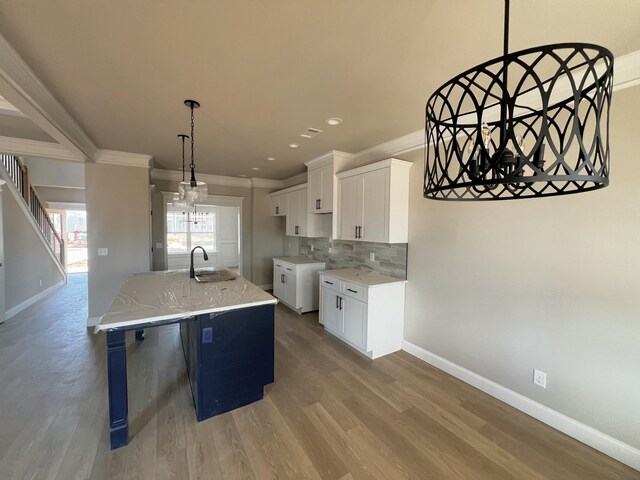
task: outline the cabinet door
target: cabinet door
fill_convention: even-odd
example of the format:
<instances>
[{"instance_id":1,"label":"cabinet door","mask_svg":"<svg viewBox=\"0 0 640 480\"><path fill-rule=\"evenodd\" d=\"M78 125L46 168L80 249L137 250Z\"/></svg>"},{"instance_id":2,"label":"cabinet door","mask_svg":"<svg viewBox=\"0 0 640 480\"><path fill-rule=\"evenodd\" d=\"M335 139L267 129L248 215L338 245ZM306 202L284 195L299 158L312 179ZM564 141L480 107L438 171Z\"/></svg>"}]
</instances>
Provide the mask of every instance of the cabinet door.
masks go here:
<instances>
[{"instance_id":1,"label":"cabinet door","mask_svg":"<svg viewBox=\"0 0 640 480\"><path fill-rule=\"evenodd\" d=\"M336 333L341 333L339 329L339 320L341 312L338 307L339 303L338 294L334 291L327 288L321 288L320 293L320 323L324 325L325 328Z\"/></svg>"},{"instance_id":2,"label":"cabinet door","mask_svg":"<svg viewBox=\"0 0 640 480\"><path fill-rule=\"evenodd\" d=\"M321 168L321 181L320 210L324 212L332 212L333 210L334 182L333 165L329 164Z\"/></svg>"},{"instance_id":3,"label":"cabinet door","mask_svg":"<svg viewBox=\"0 0 640 480\"><path fill-rule=\"evenodd\" d=\"M284 302L293 307L298 308L296 295L297 291L296 286L296 276L285 272L284 277L284 294L283 298Z\"/></svg>"},{"instance_id":4,"label":"cabinet door","mask_svg":"<svg viewBox=\"0 0 640 480\"><path fill-rule=\"evenodd\" d=\"M363 302L347 297L342 297L343 319L342 334L345 339L360 348L364 350L366 346L367 308L367 304Z\"/></svg>"},{"instance_id":5,"label":"cabinet door","mask_svg":"<svg viewBox=\"0 0 640 480\"><path fill-rule=\"evenodd\" d=\"M298 235L306 237L308 232L308 222L307 199L307 188L299 191L298 194L298 203L299 201L298 210L298 227Z\"/></svg>"},{"instance_id":6,"label":"cabinet door","mask_svg":"<svg viewBox=\"0 0 640 480\"><path fill-rule=\"evenodd\" d=\"M294 191L286 194L287 209L286 222L286 236L296 236L296 226L299 225L299 191Z\"/></svg>"},{"instance_id":7,"label":"cabinet door","mask_svg":"<svg viewBox=\"0 0 640 480\"><path fill-rule=\"evenodd\" d=\"M361 176L354 176L339 180L339 190L340 196L339 207L339 213L340 217L339 224L340 229L339 234L339 239L346 240L356 240L356 227L360 224L358 214L361 209L361 198L359 201L359 194L361 195Z\"/></svg>"},{"instance_id":8,"label":"cabinet door","mask_svg":"<svg viewBox=\"0 0 640 480\"><path fill-rule=\"evenodd\" d=\"M275 297L280 299L284 299L284 273L280 270L274 269L273 289L273 293Z\"/></svg>"},{"instance_id":9,"label":"cabinet door","mask_svg":"<svg viewBox=\"0 0 640 480\"><path fill-rule=\"evenodd\" d=\"M389 169L382 169L367 173L362 176L362 219L361 228L359 232L359 239L363 241L383 243L387 241L388 235L388 199Z\"/></svg>"},{"instance_id":10,"label":"cabinet door","mask_svg":"<svg viewBox=\"0 0 640 480\"><path fill-rule=\"evenodd\" d=\"M323 175L322 168L308 170L308 196L307 196L308 210L310 213L314 213L320 208L320 204L322 197L322 193Z\"/></svg>"}]
</instances>

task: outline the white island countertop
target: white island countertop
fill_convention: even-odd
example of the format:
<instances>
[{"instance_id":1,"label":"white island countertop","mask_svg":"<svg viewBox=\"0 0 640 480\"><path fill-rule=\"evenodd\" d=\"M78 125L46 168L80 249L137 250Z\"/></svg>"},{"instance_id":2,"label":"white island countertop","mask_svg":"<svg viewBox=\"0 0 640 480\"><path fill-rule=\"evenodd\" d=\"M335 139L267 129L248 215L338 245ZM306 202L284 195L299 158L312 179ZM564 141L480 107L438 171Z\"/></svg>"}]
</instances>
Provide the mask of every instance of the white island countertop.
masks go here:
<instances>
[{"instance_id":1,"label":"white island countertop","mask_svg":"<svg viewBox=\"0 0 640 480\"><path fill-rule=\"evenodd\" d=\"M325 262L320 261L310 258L303 256L290 256L288 257L274 257L274 260L279 260L296 265L311 264L325 264Z\"/></svg>"},{"instance_id":2,"label":"white island countertop","mask_svg":"<svg viewBox=\"0 0 640 480\"><path fill-rule=\"evenodd\" d=\"M123 284L115 299L96 327L96 331L103 331L180 319L208 313L215 313L261 305L274 304L278 302L276 298L240 276L228 281L205 283L199 283L189 277L188 270L173 270L169 271L149 272L130 275Z\"/></svg>"},{"instance_id":3,"label":"white island countertop","mask_svg":"<svg viewBox=\"0 0 640 480\"><path fill-rule=\"evenodd\" d=\"M407 280L397 278L371 271L354 268L346 268L344 269L326 270L319 272L322 274L329 275L341 280L358 284L367 287L374 287L380 285L385 285L397 283L407 283Z\"/></svg>"}]
</instances>

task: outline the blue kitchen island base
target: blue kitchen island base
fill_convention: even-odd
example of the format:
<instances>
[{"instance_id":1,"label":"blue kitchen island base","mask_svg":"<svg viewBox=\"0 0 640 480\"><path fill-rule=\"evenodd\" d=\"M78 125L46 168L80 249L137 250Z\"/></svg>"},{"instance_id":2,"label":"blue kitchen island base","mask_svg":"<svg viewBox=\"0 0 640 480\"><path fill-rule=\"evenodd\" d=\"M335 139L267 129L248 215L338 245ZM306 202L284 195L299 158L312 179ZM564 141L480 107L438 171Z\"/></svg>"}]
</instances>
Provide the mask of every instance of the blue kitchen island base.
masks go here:
<instances>
[{"instance_id":1,"label":"blue kitchen island base","mask_svg":"<svg viewBox=\"0 0 640 480\"><path fill-rule=\"evenodd\" d=\"M199 315L193 320L181 323L180 328L181 337L197 418L200 421L254 402L263 398L264 386L274 382L274 323L275 305L266 305L237 309L219 313Z\"/></svg>"}]
</instances>

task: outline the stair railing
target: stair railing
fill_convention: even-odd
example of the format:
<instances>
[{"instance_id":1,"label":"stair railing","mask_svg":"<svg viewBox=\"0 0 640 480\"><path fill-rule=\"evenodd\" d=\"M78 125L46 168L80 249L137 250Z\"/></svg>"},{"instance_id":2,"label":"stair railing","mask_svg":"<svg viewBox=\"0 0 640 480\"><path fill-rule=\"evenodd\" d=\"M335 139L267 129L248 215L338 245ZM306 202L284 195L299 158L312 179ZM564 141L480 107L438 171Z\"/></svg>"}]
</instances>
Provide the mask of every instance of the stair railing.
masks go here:
<instances>
[{"instance_id":1,"label":"stair railing","mask_svg":"<svg viewBox=\"0 0 640 480\"><path fill-rule=\"evenodd\" d=\"M19 157L14 155L0 154L0 160L12 182L15 186L25 202L31 213L33 218L52 251L64 269L66 270L64 258L64 242L59 233L57 232L53 223L43 204L34 188L29 183L27 167L22 162Z\"/></svg>"}]
</instances>

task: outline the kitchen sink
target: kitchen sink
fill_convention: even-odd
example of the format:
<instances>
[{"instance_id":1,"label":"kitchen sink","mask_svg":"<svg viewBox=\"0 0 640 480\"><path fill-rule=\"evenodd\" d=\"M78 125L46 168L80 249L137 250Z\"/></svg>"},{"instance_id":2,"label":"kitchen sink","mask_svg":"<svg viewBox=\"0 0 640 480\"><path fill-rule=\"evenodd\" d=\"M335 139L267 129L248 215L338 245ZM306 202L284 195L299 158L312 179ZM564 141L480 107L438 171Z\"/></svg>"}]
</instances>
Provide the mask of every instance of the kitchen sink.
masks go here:
<instances>
[{"instance_id":1,"label":"kitchen sink","mask_svg":"<svg viewBox=\"0 0 640 480\"><path fill-rule=\"evenodd\" d=\"M195 280L200 283L210 283L227 281L234 280L238 276L230 271L226 269L217 269L215 270L206 270L197 272L195 276Z\"/></svg>"}]
</instances>

